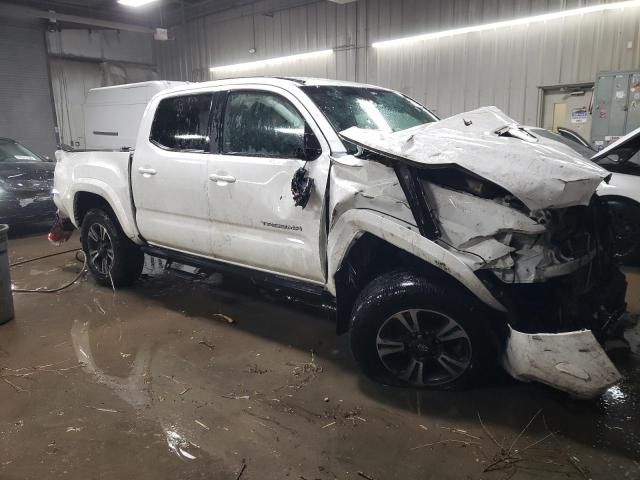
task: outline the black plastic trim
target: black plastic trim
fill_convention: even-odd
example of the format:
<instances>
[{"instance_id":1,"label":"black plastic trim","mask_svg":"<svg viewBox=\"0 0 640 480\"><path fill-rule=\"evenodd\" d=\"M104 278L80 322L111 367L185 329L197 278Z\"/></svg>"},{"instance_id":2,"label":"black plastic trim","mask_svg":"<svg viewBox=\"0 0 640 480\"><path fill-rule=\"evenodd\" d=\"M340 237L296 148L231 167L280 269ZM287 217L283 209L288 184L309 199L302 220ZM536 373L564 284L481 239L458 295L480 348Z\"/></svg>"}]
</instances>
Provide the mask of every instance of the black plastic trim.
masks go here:
<instances>
[{"instance_id":1,"label":"black plastic trim","mask_svg":"<svg viewBox=\"0 0 640 480\"><path fill-rule=\"evenodd\" d=\"M441 230L431 203L425 194L424 189L415 170L415 168L403 163L398 163L394 167L397 176L401 187L404 192L421 235L431 240L438 239L441 235Z\"/></svg>"},{"instance_id":2,"label":"black plastic trim","mask_svg":"<svg viewBox=\"0 0 640 480\"><path fill-rule=\"evenodd\" d=\"M248 277L257 283L283 289L290 290L307 295L315 297L326 297L330 296L323 287L315 284L274 274L215 260L197 256L160 247L150 246L143 246L142 250L149 255L174 261L178 263L195 267Z\"/></svg>"}]
</instances>

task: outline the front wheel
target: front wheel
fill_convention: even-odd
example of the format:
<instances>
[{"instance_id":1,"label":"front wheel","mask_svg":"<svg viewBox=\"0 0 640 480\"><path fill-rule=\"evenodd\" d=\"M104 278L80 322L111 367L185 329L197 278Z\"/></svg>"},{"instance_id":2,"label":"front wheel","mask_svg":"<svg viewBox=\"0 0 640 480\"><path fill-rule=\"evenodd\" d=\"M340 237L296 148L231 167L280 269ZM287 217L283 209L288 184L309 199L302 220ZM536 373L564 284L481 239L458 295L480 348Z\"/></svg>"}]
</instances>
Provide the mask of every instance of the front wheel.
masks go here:
<instances>
[{"instance_id":1,"label":"front wheel","mask_svg":"<svg viewBox=\"0 0 640 480\"><path fill-rule=\"evenodd\" d=\"M100 209L91 209L84 218L81 227L81 237L82 247L87 260L87 265L98 284L115 288L129 286L138 279L142 271L144 260L144 254L124 233L115 219L108 213Z\"/></svg>"},{"instance_id":2,"label":"front wheel","mask_svg":"<svg viewBox=\"0 0 640 480\"><path fill-rule=\"evenodd\" d=\"M363 289L354 305L351 321L351 349L357 362L365 374L375 381L387 384L444 389L462 388L474 380L481 368L489 364L495 350L495 343L486 328L484 310L471 295L456 288L449 291L417 275L407 272L393 272L378 277Z\"/></svg>"}]
</instances>

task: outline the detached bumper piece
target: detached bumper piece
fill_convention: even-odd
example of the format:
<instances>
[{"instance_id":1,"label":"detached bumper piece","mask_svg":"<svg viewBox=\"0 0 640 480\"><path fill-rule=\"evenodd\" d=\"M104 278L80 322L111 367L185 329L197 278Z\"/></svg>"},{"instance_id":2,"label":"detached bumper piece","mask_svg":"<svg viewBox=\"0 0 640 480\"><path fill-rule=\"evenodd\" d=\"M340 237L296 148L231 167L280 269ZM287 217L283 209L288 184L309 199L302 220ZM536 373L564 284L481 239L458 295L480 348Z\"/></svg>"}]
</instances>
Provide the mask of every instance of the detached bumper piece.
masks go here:
<instances>
[{"instance_id":1,"label":"detached bumper piece","mask_svg":"<svg viewBox=\"0 0 640 480\"><path fill-rule=\"evenodd\" d=\"M510 329L510 334L503 359L505 368L510 375L519 380L528 381L537 381L566 392L575 398L588 399L596 397L623 378L590 330L584 330L560 333L543 333L529 334Z\"/></svg>"}]
</instances>

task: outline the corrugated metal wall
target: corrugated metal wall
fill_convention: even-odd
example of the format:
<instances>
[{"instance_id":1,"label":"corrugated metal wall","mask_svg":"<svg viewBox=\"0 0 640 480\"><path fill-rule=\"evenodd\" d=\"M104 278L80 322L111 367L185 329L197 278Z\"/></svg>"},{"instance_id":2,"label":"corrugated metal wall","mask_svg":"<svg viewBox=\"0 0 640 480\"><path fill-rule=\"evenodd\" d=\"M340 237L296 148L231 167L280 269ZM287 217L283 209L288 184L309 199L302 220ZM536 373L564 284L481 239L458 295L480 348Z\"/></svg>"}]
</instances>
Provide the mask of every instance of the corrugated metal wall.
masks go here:
<instances>
[{"instance_id":1,"label":"corrugated metal wall","mask_svg":"<svg viewBox=\"0 0 640 480\"><path fill-rule=\"evenodd\" d=\"M54 120L47 65L46 50L43 31L37 22L24 22L16 20L9 21L0 19L0 136L16 139L27 146L38 154L53 156L55 149L55 141Z\"/></svg>"},{"instance_id":2,"label":"corrugated metal wall","mask_svg":"<svg viewBox=\"0 0 640 480\"><path fill-rule=\"evenodd\" d=\"M364 0L345 5L338 5L327 1L299 2L280 0L265 0L237 10L202 18L171 30L172 41L156 43L156 57L162 78L200 81L224 76L281 74L317 76L373 83L401 90L436 110L443 117L482 105L495 104L520 121L535 125L537 118L539 86L595 81L597 71L640 68L640 8L610 11L487 32L475 33L383 49L370 48L373 42L421 33L538 14L600 3L595 0ZM336 49L331 56L300 61L278 67L262 67L213 75L208 72L208 67L269 58L326 48ZM256 54L248 53L251 47L256 47Z\"/></svg>"},{"instance_id":3,"label":"corrugated metal wall","mask_svg":"<svg viewBox=\"0 0 640 480\"><path fill-rule=\"evenodd\" d=\"M57 121L61 142L80 148L85 148L84 125L84 105L88 91L92 88L159 79L153 61L153 38L148 34L109 30L64 29L46 32L48 51L51 56L51 81Z\"/></svg>"},{"instance_id":4,"label":"corrugated metal wall","mask_svg":"<svg viewBox=\"0 0 640 480\"><path fill-rule=\"evenodd\" d=\"M148 34L124 31L105 30L71 29L62 29L64 30L47 31L46 35L49 54L60 56L105 61L118 61L149 65L153 65L153 38Z\"/></svg>"}]
</instances>

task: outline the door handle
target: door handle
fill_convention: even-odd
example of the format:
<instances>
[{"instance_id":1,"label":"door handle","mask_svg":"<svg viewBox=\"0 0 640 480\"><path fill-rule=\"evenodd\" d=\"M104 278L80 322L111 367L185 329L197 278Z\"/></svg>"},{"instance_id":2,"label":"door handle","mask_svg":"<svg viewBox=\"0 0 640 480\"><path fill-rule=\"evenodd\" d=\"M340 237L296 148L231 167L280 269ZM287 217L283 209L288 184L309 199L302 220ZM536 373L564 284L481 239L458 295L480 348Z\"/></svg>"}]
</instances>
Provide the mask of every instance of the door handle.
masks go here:
<instances>
[{"instance_id":1,"label":"door handle","mask_svg":"<svg viewBox=\"0 0 640 480\"><path fill-rule=\"evenodd\" d=\"M158 172L155 169L151 168L138 167L138 172L144 175L154 175Z\"/></svg>"},{"instance_id":2,"label":"door handle","mask_svg":"<svg viewBox=\"0 0 640 480\"><path fill-rule=\"evenodd\" d=\"M229 183L233 183L237 180L236 179L235 177L228 175L224 175L212 174L208 176L211 181Z\"/></svg>"}]
</instances>

